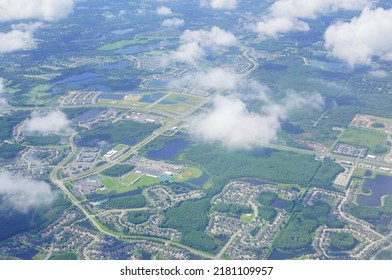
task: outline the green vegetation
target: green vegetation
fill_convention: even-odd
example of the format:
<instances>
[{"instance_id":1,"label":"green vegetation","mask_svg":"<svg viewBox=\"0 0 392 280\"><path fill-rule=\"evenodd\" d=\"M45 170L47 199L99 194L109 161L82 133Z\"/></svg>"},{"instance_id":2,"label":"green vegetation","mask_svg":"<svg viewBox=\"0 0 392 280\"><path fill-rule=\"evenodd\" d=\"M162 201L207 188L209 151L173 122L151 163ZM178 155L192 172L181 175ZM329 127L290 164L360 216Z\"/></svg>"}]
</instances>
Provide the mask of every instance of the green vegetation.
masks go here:
<instances>
[{"instance_id":1,"label":"green vegetation","mask_svg":"<svg viewBox=\"0 0 392 280\"><path fill-rule=\"evenodd\" d=\"M360 168L358 167L354 170L353 177L358 178L363 178L365 176L366 170L367 169Z\"/></svg>"},{"instance_id":2,"label":"green vegetation","mask_svg":"<svg viewBox=\"0 0 392 280\"><path fill-rule=\"evenodd\" d=\"M138 181L133 184L135 185L133 185L135 189L151 186L156 184L160 183L160 180L156 178L145 175L143 175Z\"/></svg>"},{"instance_id":3,"label":"green vegetation","mask_svg":"<svg viewBox=\"0 0 392 280\"><path fill-rule=\"evenodd\" d=\"M14 144L2 143L4 144L0 145L0 158L8 159L12 159L17 157L18 153L22 151L25 147L22 146L18 144Z\"/></svg>"},{"instance_id":4,"label":"green vegetation","mask_svg":"<svg viewBox=\"0 0 392 280\"><path fill-rule=\"evenodd\" d=\"M185 201L178 206L170 209L165 212L165 215L167 219L162 226L177 229L182 233L181 242L182 243L193 248L207 252L214 253L217 248L214 238L206 234L204 231L207 226L209 221L208 214L210 207L210 198L194 201Z\"/></svg>"},{"instance_id":5,"label":"green vegetation","mask_svg":"<svg viewBox=\"0 0 392 280\"><path fill-rule=\"evenodd\" d=\"M382 206L378 207L371 207L360 205L353 205L352 207L349 211L352 215L360 219L366 220L371 222L372 221L376 221L381 219L385 217L391 217L392 215L392 196L388 196L384 198L384 203Z\"/></svg>"},{"instance_id":6,"label":"green vegetation","mask_svg":"<svg viewBox=\"0 0 392 280\"><path fill-rule=\"evenodd\" d=\"M23 232L29 231L33 233L45 228L54 222L61 217L64 212L70 205L69 201L64 198L64 196L59 194L56 199L51 206L47 207L43 207L29 211L28 213L23 213L9 209L5 207L1 207L0 216L0 242L10 237ZM1 202L1 195L0 200Z\"/></svg>"},{"instance_id":7,"label":"green vegetation","mask_svg":"<svg viewBox=\"0 0 392 280\"><path fill-rule=\"evenodd\" d=\"M157 104L152 107L159 110L160 110L178 114L186 111L195 105L198 104L201 100L199 97L187 95L179 94L171 94Z\"/></svg>"},{"instance_id":8,"label":"green vegetation","mask_svg":"<svg viewBox=\"0 0 392 280\"><path fill-rule=\"evenodd\" d=\"M344 172L344 168L337 164L332 160L328 158L325 158L321 166L314 177L311 183L313 186L323 188L331 188L332 186L333 181L337 176L339 173Z\"/></svg>"},{"instance_id":9,"label":"green vegetation","mask_svg":"<svg viewBox=\"0 0 392 280\"><path fill-rule=\"evenodd\" d=\"M128 217L127 215L128 222L135 224L140 224L144 223L148 220L150 216L149 212L145 211L131 211L133 212L129 212Z\"/></svg>"},{"instance_id":10,"label":"green vegetation","mask_svg":"<svg viewBox=\"0 0 392 280\"><path fill-rule=\"evenodd\" d=\"M271 192L264 192L260 194L256 199L260 204L265 206L269 206L274 203L274 202L278 197L279 196L275 193Z\"/></svg>"},{"instance_id":11,"label":"green vegetation","mask_svg":"<svg viewBox=\"0 0 392 280\"><path fill-rule=\"evenodd\" d=\"M79 146L96 147L100 141L106 141L110 143L115 144L126 143L132 145L140 141L145 138L149 135L155 130L159 127L159 125L150 123L139 123L131 121L123 121L116 123L109 126L101 127L92 130L84 131L80 133L80 139L77 141Z\"/></svg>"},{"instance_id":12,"label":"green vegetation","mask_svg":"<svg viewBox=\"0 0 392 280\"><path fill-rule=\"evenodd\" d=\"M107 188L112 189L116 188L120 188L121 186L117 183L118 182L114 180L109 178L105 178L101 179L102 184Z\"/></svg>"},{"instance_id":13,"label":"green vegetation","mask_svg":"<svg viewBox=\"0 0 392 280\"><path fill-rule=\"evenodd\" d=\"M0 117L0 141L6 140L12 136L13 128L18 124L24 120L29 117L30 113L27 111L20 111L8 116L4 116Z\"/></svg>"},{"instance_id":14,"label":"green vegetation","mask_svg":"<svg viewBox=\"0 0 392 280\"><path fill-rule=\"evenodd\" d=\"M387 140L387 133L380 131L369 130L356 128L347 128L343 134L340 139L340 142L359 146L363 146L369 148L370 152L373 153L387 152L389 150L386 146Z\"/></svg>"},{"instance_id":15,"label":"green vegetation","mask_svg":"<svg viewBox=\"0 0 392 280\"><path fill-rule=\"evenodd\" d=\"M376 256L376 260L392 260L392 249L387 249L389 250L385 250L380 253Z\"/></svg>"},{"instance_id":16,"label":"green vegetation","mask_svg":"<svg viewBox=\"0 0 392 280\"><path fill-rule=\"evenodd\" d=\"M114 149L113 147L113 150L119 152L125 149L126 147L127 149L127 145L121 144L117 145Z\"/></svg>"},{"instance_id":17,"label":"green vegetation","mask_svg":"<svg viewBox=\"0 0 392 280\"><path fill-rule=\"evenodd\" d=\"M26 137L25 141L30 145L35 146L49 146L59 145L61 138L60 136L56 135L51 135L49 136L30 136Z\"/></svg>"},{"instance_id":18,"label":"green vegetation","mask_svg":"<svg viewBox=\"0 0 392 280\"><path fill-rule=\"evenodd\" d=\"M77 256L76 253L72 252L67 252L69 253L62 253L53 255L50 259L51 260L77 260Z\"/></svg>"},{"instance_id":19,"label":"green vegetation","mask_svg":"<svg viewBox=\"0 0 392 280\"><path fill-rule=\"evenodd\" d=\"M232 215L239 216L243 214L248 214L253 213L253 209L251 207L233 204L218 204L214 205L214 210L220 212L227 213L231 213Z\"/></svg>"},{"instance_id":20,"label":"green vegetation","mask_svg":"<svg viewBox=\"0 0 392 280\"><path fill-rule=\"evenodd\" d=\"M344 225L341 221L329 219L330 205L324 202L318 201L313 206L305 207L299 204L295 207L292 217L288 224L279 234L275 240L274 246L278 249L283 250L298 250L306 248L311 244L313 235L316 230L319 226L324 224L332 228L342 227Z\"/></svg>"},{"instance_id":21,"label":"green vegetation","mask_svg":"<svg viewBox=\"0 0 392 280\"><path fill-rule=\"evenodd\" d=\"M128 173L129 172L134 169L134 166L125 164L117 164L101 172L102 175L112 177L120 177Z\"/></svg>"},{"instance_id":22,"label":"green vegetation","mask_svg":"<svg viewBox=\"0 0 392 280\"><path fill-rule=\"evenodd\" d=\"M98 50L104 51L108 51L120 49L127 46L134 45L142 45L150 43L152 41L156 41L171 38L173 37L163 36L158 37L154 36L136 36L131 40L123 40L113 43L105 45L99 48Z\"/></svg>"},{"instance_id":23,"label":"green vegetation","mask_svg":"<svg viewBox=\"0 0 392 280\"><path fill-rule=\"evenodd\" d=\"M133 183L139 178L141 177L141 174L140 173L136 173L132 172L128 174L124 177L125 178L121 180L121 184L127 185L131 185Z\"/></svg>"},{"instance_id":24,"label":"green vegetation","mask_svg":"<svg viewBox=\"0 0 392 280\"><path fill-rule=\"evenodd\" d=\"M136 195L134 196L115 198L110 199L110 200L102 205L104 208L109 209L120 209L137 208L141 208L147 205L147 201L143 195Z\"/></svg>"},{"instance_id":25,"label":"green vegetation","mask_svg":"<svg viewBox=\"0 0 392 280\"><path fill-rule=\"evenodd\" d=\"M315 160L313 156L269 149L265 149L253 152L254 153L230 151L215 145L201 144L194 144L188 146L184 153L186 159L197 165L203 166L208 173L213 176L218 189L214 188L213 191L219 191L221 187L232 179L248 177L249 178L257 178L264 181L281 183L296 184L303 186L308 186L311 180L322 163Z\"/></svg>"},{"instance_id":26,"label":"green vegetation","mask_svg":"<svg viewBox=\"0 0 392 280\"><path fill-rule=\"evenodd\" d=\"M332 247L332 249L340 251L348 251L352 249L358 244L358 240L355 239L352 235L352 234L344 232L340 232L336 233L332 233L330 243Z\"/></svg>"},{"instance_id":27,"label":"green vegetation","mask_svg":"<svg viewBox=\"0 0 392 280\"><path fill-rule=\"evenodd\" d=\"M269 222L269 223L273 223L274 222L277 215L277 210L272 207L268 206L260 206L258 210L259 214L260 217L265 220Z\"/></svg>"}]
</instances>

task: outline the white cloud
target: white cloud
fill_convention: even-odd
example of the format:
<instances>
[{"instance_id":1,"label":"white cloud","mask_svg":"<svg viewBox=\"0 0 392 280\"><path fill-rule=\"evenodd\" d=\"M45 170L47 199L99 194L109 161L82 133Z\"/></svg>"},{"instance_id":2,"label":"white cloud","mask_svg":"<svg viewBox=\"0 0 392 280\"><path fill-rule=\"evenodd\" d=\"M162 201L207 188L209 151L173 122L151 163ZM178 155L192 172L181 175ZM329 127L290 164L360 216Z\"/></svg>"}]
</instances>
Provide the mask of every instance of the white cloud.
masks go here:
<instances>
[{"instance_id":1,"label":"white cloud","mask_svg":"<svg viewBox=\"0 0 392 280\"><path fill-rule=\"evenodd\" d=\"M203 7L209 7L215 9L225 9L229 10L234 9L236 8L239 1L237 0L201 0L199 4Z\"/></svg>"},{"instance_id":2,"label":"white cloud","mask_svg":"<svg viewBox=\"0 0 392 280\"><path fill-rule=\"evenodd\" d=\"M239 44L236 38L233 34L222 29L218 27L214 26L209 30L204 30L204 29L192 31L186 29L180 38L181 45L177 50L172 52L168 57L161 57L164 64L169 60L174 59L180 62L187 63L195 65L205 54L205 49L208 48L226 47L235 46Z\"/></svg>"},{"instance_id":3,"label":"white cloud","mask_svg":"<svg viewBox=\"0 0 392 280\"><path fill-rule=\"evenodd\" d=\"M392 61L392 40L389 39L392 33L392 9L388 10L381 8L372 10L365 8L359 17L354 18L349 22L338 22L329 27L325 33L325 46L331 55L344 61L353 67L357 65L371 65L374 56L382 60Z\"/></svg>"},{"instance_id":4,"label":"white cloud","mask_svg":"<svg viewBox=\"0 0 392 280\"><path fill-rule=\"evenodd\" d=\"M30 50L36 47L37 43L33 36L36 29L43 25L40 23L35 23L31 24L16 24L11 26L11 31L5 33L0 31L0 53L7 53L15 51L24 50Z\"/></svg>"},{"instance_id":5,"label":"white cloud","mask_svg":"<svg viewBox=\"0 0 392 280\"><path fill-rule=\"evenodd\" d=\"M21 127L23 131L31 132L48 133L52 132L55 133L61 132L65 132L70 130L71 121L67 119L66 115L60 111L52 111L48 113L43 114L39 112L35 111L31 113L31 118L24 121Z\"/></svg>"},{"instance_id":6,"label":"white cloud","mask_svg":"<svg viewBox=\"0 0 392 280\"><path fill-rule=\"evenodd\" d=\"M214 26L209 30L204 30L204 29L192 31L190 30L185 30L183 34L180 39L181 41L186 42L196 42L203 47L220 47L222 46L227 47L237 45L238 43L235 35L218 27Z\"/></svg>"},{"instance_id":7,"label":"white cloud","mask_svg":"<svg viewBox=\"0 0 392 280\"><path fill-rule=\"evenodd\" d=\"M221 68L211 68L206 71L202 71L188 74L183 77L183 78L172 81L169 86L172 87L178 87L190 85L193 87L199 87L207 90L211 89L216 90L223 88L232 90L236 88L239 82L241 77L237 74Z\"/></svg>"},{"instance_id":8,"label":"white cloud","mask_svg":"<svg viewBox=\"0 0 392 280\"><path fill-rule=\"evenodd\" d=\"M341 10L361 10L366 7L370 7L372 4L372 0L294 0L276 0L268 10L268 14L263 17L264 18L254 26L254 30L260 34L262 38L271 37L276 37L280 34L292 31L308 31L310 27L307 23L300 19L314 19L321 15L327 14Z\"/></svg>"},{"instance_id":9,"label":"white cloud","mask_svg":"<svg viewBox=\"0 0 392 280\"><path fill-rule=\"evenodd\" d=\"M388 73L382 70L372 70L374 71L370 71L369 74L370 76L378 78L384 78L389 76Z\"/></svg>"},{"instance_id":10,"label":"white cloud","mask_svg":"<svg viewBox=\"0 0 392 280\"><path fill-rule=\"evenodd\" d=\"M75 2L74 0L0 0L0 21L8 21L30 19L37 19L47 21L53 21L58 20L64 18L70 14L73 10Z\"/></svg>"},{"instance_id":11,"label":"white cloud","mask_svg":"<svg viewBox=\"0 0 392 280\"><path fill-rule=\"evenodd\" d=\"M169 18L171 19L167 19L163 21L161 25L164 27L179 27L184 25L184 20L179 18Z\"/></svg>"},{"instance_id":12,"label":"white cloud","mask_svg":"<svg viewBox=\"0 0 392 280\"><path fill-rule=\"evenodd\" d=\"M35 208L43 206L47 206L51 204L56 198L56 194L53 192L48 184L42 181L37 181L27 178L20 178L14 177L10 174L6 172L0 172L0 193L2 204L3 206L8 207L16 211L25 213Z\"/></svg>"},{"instance_id":13,"label":"white cloud","mask_svg":"<svg viewBox=\"0 0 392 280\"><path fill-rule=\"evenodd\" d=\"M156 10L156 14L159 15L165 16L168 15L172 14L172 12L170 8L163 6L159 7Z\"/></svg>"},{"instance_id":14,"label":"white cloud","mask_svg":"<svg viewBox=\"0 0 392 280\"><path fill-rule=\"evenodd\" d=\"M248 150L254 148L266 146L274 140L281 125L281 121L287 118L288 113L292 110L311 107L320 109L324 101L320 94L315 94L304 96L293 92L288 92L286 96L278 102L272 100L266 87L254 81L245 81L247 82L238 84L239 88L228 96L218 96L213 101L212 107L190 119L189 124L189 131L190 135L201 141L213 143L217 142L222 144L230 149L239 150ZM253 107L251 112L248 106L250 103L254 105L260 103L258 110Z\"/></svg>"},{"instance_id":15,"label":"white cloud","mask_svg":"<svg viewBox=\"0 0 392 280\"><path fill-rule=\"evenodd\" d=\"M8 105L7 100L3 97L4 89L4 82L3 78L0 77L0 110L3 107Z\"/></svg>"},{"instance_id":16,"label":"white cloud","mask_svg":"<svg viewBox=\"0 0 392 280\"><path fill-rule=\"evenodd\" d=\"M190 42L192 43L181 44L179 48L170 55L169 54L169 59L174 59L179 62L193 64L197 64L198 60L205 55L205 51L201 48L197 42ZM164 60L167 60L166 56Z\"/></svg>"}]
</instances>

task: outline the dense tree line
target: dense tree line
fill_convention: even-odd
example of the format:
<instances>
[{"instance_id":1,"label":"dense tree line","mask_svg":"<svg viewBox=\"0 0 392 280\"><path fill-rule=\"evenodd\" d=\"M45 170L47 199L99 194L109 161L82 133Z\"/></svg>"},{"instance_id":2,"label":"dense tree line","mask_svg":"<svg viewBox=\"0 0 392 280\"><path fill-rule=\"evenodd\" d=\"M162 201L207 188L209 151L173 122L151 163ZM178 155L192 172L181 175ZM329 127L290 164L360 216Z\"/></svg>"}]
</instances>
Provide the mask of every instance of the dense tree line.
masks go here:
<instances>
[{"instance_id":1,"label":"dense tree line","mask_svg":"<svg viewBox=\"0 0 392 280\"><path fill-rule=\"evenodd\" d=\"M18 153L22 151L24 148L24 147L18 144L14 144L2 143L4 144L0 144L0 158L7 159L12 159L16 157L17 157Z\"/></svg>"},{"instance_id":2,"label":"dense tree line","mask_svg":"<svg viewBox=\"0 0 392 280\"><path fill-rule=\"evenodd\" d=\"M340 251L347 251L352 249L358 244L358 240L355 239L351 234L343 232L340 232L336 233L332 233L330 242L332 249Z\"/></svg>"},{"instance_id":3,"label":"dense tree line","mask_svg":"<svg viewBox=\"0 0 392 280\"><path fill-rule=\"evenodd\" d=\"M145 211L132 211L128 214L127 218L129 222L136 224L141 224L145 222L149 219L150 215L149 212Z\"/></svg>"},{"instance_id":4,"label":"dense tree line","mask_svg":"<svg viewBox=\"0 0 392 280\"><path fill-rule=\"evenodd\" d=\"M339 228L345 226L342 222L330 218L329 216L331 208L329 204L325 202L318 201L313 205L305 208L303 205L299 204L295 207L293 215L287 226L281 231L275 240L274 245L277 249L284 250L298 250L303 249L310 245L312 241L312 237L318 226L323 225L333 228Z\"/></svg>"},{"instance_id":5,"label":"dense tree line","mask_svg":"<svg viewBox=\"0 0 392 280\"><path fill-rule=\"evenodd\" d=\"M57 135L51 135L49 136L29 136L25 138L25 140L29 145L38 146L44 146L55 145L59 145L60 141L61 141L61 137Z\"/></svg>"},{"instance_id":6,"label":"dense tree line","mask_svg":"<svg viewBox=\"0 0 392 280\"><path fill-rule=\"evenodd\" d=\"M141 208L143 207L148 203L143 195L136 195L134 196L122 197L110 199L110 200L102 205L104 208L109 209L118 209L137 208Z\"/></svg>"},{"instance_id":7,"label":"dense tree line","mask_svg":"<svg viewBox=\"0 0 392 280\"><path fill-rule=\"evenodd\" d=\"M226 213L230 213L234 215L239 216L243 214L246 214L253 213L253 209L250 207L241 205L231 204L218 204L214 206L214 210L220 212Z\"/></svg>"},{"instance_id":8,"label":"dense tree line","mask_svg":"<svg viewBox=\"0 0 392 280\"><path fill-rule=\"evenodd\" d=\"M196 249L212 253L216 251L217 245L213 237L209 236L204 232L209 222L208 214L210 207L210 198L193 201L185 201L178 206L170 209L165 212L166 220L161 226L164 227L168 227L176 229L182 233L181 242L182 243Z\"/></svg>"},{"instance_id":9,"label":"dense tree line","mask_svg":"<svg viewBox=\"0 0 392 280\"><path fill-rule=\"evenodd\" d=\"M101 172L101 174L105 176L116 177L120 177L124 175L134 169L134 166L125 164L117 164Z\"/></svg>"},{"instance_id":10,"label":"dense tree line","mask_svg":"<svg viewBox=\"0 0 392 280\"><path fill-rule=\"evenodd\" d=\"M161 125L150 123L141 123L130 121L123 121L107 126L98 128L91 130L87 130L80 133L80 138L77 142L79 146L96 147L100 141L106 141L112 145L121 143L126 144L132 145L144 139Z\"/></svg>"},{"instance_id":11,"label":"dense tree line","mask_svg":"<svg viewBox=\"0 0 392 280\"><path fill-rule=\"evenodd\" d=\"M334 180L337 176L339 173L344 172L344 168L337 164L332 160L328 158L325 158L321 166L314 177L311 183L312 185L313 186L323 188L331 188Z\"/></svg>"}]
</instances>

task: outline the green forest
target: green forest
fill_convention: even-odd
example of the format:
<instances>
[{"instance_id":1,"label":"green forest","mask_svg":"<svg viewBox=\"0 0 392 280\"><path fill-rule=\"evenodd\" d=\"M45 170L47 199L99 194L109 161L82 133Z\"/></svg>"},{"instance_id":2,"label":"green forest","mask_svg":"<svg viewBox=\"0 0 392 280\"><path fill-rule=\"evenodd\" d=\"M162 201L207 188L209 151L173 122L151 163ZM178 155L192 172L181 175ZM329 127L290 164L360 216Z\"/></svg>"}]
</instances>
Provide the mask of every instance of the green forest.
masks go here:
<instances>
[{"instance_id":1,"label":"green forest","mask_svg":"<svg viewBox=\"0 0 392 280\"><path fill-rule=\"evenodd\" d=\"M117 164L101 172L102 175L112 177L120 177L124 175L134 169L134 166L125 164Z\"/></svg>"},{"instance_id":2,"label":"green forest","mask_svg":"<svg viewBox=\"0 0 392 280\"><path fill-rule=\"evenodd\" d=\"M275 240L274 245L277 249L288 251L293 250L299 250L310 246L315 230L321 225L327 225L328 227L335 228L344 227L343 223L337 220L332 220L329 216L331 208L329 204L325 202L317 201L314 205L307 207L302 206L302 204L299 204L295 207L294 212L288 224L279 234Z\"/></svg>"},{"instance_id":3,"label":"green forest","mask_svg":"<svg viewBox=\"0 0 392 280\"><path fill-rule=\"evenodd\" d=\"M209 198L195 201L185 201L178 206L170 209L165 212L165 215L167 219L161 226L176 229L182 233L181 243L196 249L211 253L216 253L217 245L213 237L207 235L204 231L208 225L209 219L208 214L210 207L210 202Z\"/></svg>"},{"instance_id":4,"label":"green forest","mask_svg":"<svg viewBox=\"0 0 392 280\"><path fill-rule=\"evenodd\" d=\"M96 147L100 141L105 141L111 144L124 144L133 145L138 142L144 139L159 127L159 125L151 123L141 123L130 121L123 121L116 123L109 126L101 127L92 130L88 130L80 132L80 139L78 139L77 144L81 146Z\"/></svg>"}]
</instances>

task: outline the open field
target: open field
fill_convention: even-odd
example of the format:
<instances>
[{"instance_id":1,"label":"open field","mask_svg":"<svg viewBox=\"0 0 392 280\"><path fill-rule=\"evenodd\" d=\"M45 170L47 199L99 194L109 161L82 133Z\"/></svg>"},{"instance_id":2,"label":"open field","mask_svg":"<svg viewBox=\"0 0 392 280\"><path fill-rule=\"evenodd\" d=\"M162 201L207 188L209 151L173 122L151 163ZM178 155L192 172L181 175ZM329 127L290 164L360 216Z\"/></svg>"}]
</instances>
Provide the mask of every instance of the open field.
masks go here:
<instances>
[{"instance_id":1,"label":"open field","mask_svg":"<svg viewBox=\"0 0 392 280\"><path fill-rule=\"evenodd\" d=\"M387 135L385 132L369 130L365 129L354 128L350 128L346 129L340 139L340 142L360 146L368 147L371 153L377 153L377 148L386 147L387 141Z\"/></svg>"}]
</instances>

